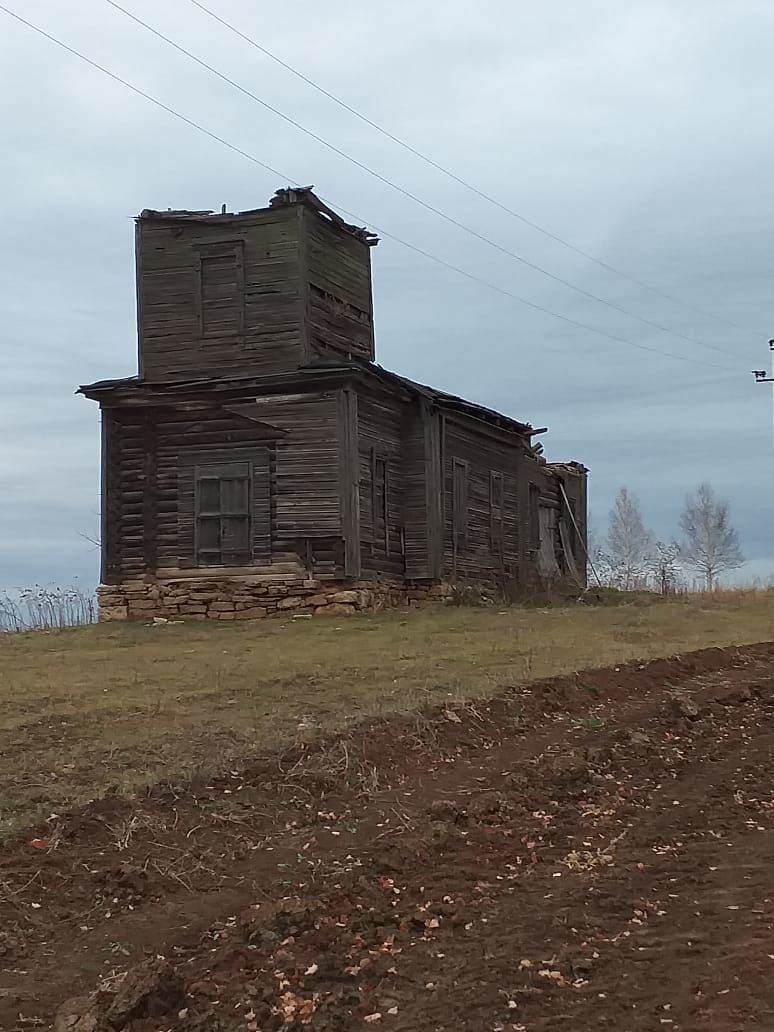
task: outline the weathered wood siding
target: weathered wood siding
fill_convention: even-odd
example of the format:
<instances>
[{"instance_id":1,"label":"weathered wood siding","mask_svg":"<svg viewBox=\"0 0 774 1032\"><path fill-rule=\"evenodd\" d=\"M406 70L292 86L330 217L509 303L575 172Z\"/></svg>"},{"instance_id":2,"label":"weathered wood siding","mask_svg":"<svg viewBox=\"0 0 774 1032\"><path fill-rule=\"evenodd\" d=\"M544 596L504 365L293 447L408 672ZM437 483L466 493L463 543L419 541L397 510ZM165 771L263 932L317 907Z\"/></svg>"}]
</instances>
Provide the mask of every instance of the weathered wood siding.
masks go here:
<instances>
[{"instance_id":1,"label":"weathered wood siding","mask_svg":"<svg viewBox=\"0 0 774 1032\"><path fill-rule=\"evenodd\" d=\"M336 228L321 215L307 209L302 209L303 270L308 282L308 322L311 351L323 354L333 352L340 356L349 354L368 360L374 360L374 344L370 249L366 243Z\"/></svg>"},{"instance_id":2,"label":"weathered wood siding","mask_svg":"<svg viewBox=\"0 0 774 1032\"><path fill-rule=\"evenodd\" d=\"M260 423L222 408L195 413L166 408L108 409L105 414L105 524L107 531L103 561L106 583L129 579L151 572L195 566L194 483L198 465L249 462L253 495L251 533L252 562L261 564L277 559L296 558L320 575L343 575L343 545L339 481L338 394L331 392L267 397L242 403L240 410L253 412Z\"/></svg>"},{"instance_id":3,"label":"weathered wood siding","mask_svg":"<svg viewBox=\"0 0 774 1032\"><path fill-rule=\"evenodd\" d=\"M363 575L378 575L402 578L405 570L404 553L406 459L403 438L403 427L411 418L411 405L388 393L361 391L358 396L357 414L358 420L360 564Z\"/></svg>"},{"instance_id":4,"label":"weathered wood siding","mask_svg":"<svg viewBox=\"0 0 774 1032\"><path fill-rule=\"evenodd\" d=\"M411 580L430 580L440 578L442 571L442 516L441 417L422 399L407 406L402 426L404 473L404 515L405 567L406 577Z\"/></svg>"},{"instance_id":5,"label":"weathered wood siding","mask_svg":"<svg viewBox=\"0 0 774 1032\"><path fill-rule=\"evenodd\" d=\"M526 517L520 485L523 481L524 452L517 436L490 431L462 418L446 415L444 419L443 446L443 563L445 576L474 581L496 581L517 577ZM493 519L492 496L493 474L502 478L501 549L494 541L500 537L500 520ZM461 504L465 505L464 533L459 533L460 517L456 511ZM459 470L455 478L455 464Z\"/></svg>"},{"instance_id":6,"label":"weathered wood siding","mask_svg":"<svg viewBox=\"0 0 774 1032\"><path fill-rule=\"evenodd\" d=\"M304 362L303 299L299 258L299 207L275 208L226 221L216 218L205 221L140 217L137 226L138 319L141 378L151 381L167 381L218 375L259 375L292 370Z\"/></svg>"},{"instance_id":7,"label":"weathered wood siding","mask_svg":"<svg viewBox=\"0 0 774 1032\"><path fill-rule=\"evenodd\" d=\"M577 529L573 525L573 521L565 511L566 505L562 504L562 517L566 523L569 541L574 553L574 558L578 570L585 582L587 574L587 558L588 536L587 513L587 483L586 474L580 470L571 471L565 467L556 471L556 475L560 478L572 512Z\"/></svg>"}]
</instances>

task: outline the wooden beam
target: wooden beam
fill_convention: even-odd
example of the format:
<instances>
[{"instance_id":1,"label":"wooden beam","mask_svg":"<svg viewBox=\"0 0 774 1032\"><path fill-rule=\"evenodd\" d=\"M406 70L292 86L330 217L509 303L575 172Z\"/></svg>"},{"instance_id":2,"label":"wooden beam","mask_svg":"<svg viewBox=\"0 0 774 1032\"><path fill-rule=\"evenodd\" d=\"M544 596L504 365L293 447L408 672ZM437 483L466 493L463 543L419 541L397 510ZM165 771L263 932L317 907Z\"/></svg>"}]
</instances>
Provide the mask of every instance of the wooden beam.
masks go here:
<instances>
[{"instance_id":1,"label":"wooden beam","mask_svg":"<svg viewBox=\"0 0 774 1032\"><path fill-rule=\"evenodd\" d=\"M157 437L155 423L155 414L153 410L148 410L143 415L142 437L144 458L143 469L143 496L142 505L143 527L143 555L147 573L154 574L157 561L157 496L158 491L157 476Z\"/></svg>"},{"instance_id":2,"label":"wooden beam","mask_svg":"<svg viewBox=\"0 0 774 1032\"><path fill-rule=\"evenodd\" d=\"M344 540L344 571L346 576L356 578L360 576L361 570L360 541L359 486L359 465L357 395L353 390L346 388L340 392L340 435L341 449L340 488L342 528Z\"/></svg>"}]
</instances>

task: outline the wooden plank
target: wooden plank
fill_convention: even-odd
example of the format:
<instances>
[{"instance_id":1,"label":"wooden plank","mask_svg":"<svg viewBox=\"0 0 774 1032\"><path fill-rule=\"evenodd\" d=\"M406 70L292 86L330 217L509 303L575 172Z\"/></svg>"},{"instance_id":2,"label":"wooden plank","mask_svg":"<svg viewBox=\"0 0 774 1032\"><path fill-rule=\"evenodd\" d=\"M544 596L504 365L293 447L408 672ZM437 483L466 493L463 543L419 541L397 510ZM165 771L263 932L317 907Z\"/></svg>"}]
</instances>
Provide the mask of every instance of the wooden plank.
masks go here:
<instances>
[{"instance_id":1,"label":"wooden plank","mask_svg":"<svg viewBox=\"0 0 774 1032\"><path fill-rule=\"evenodd\" d=\"M341 469L339 489L341 502L341 523L344 542L344 571L346 576L359 577L361 573L359 490L358 484L359 474L357 429L358 425L358 401L357 394L349 388L340 392L339 409L339 428L341 455Z\"/></svg>"},{"instance_id":2,"label":"wooden plank","mask_svg":"<svg viewBox=\"0 0 774 1032\"><path fill-rule=\"evenodd\" d=\"M253 518L252 531L252 557L254 562L270 562L272 553L272 449L265 446L255 448L253 452L252 505Z\"/></svg>"},{"instance_id":3,"label":"wooden plank","mask_svg":"<svg viewBox=\"0 0 774 1032\"><path fill-rule=\"evenodd\" d=\"M155 412L150 409L144 413L142 432L143 436L144 466L143 475L143 499L142 503L144 563L147 572L154 573L156 568L157 496L156 464L157 456L156 449Z\"/></svg>"},{"instance_id":4,"label":"wooden plank","mask_svg":"<svg viewBox=\"0 0 774 1032\"><path fill-rule=\"evenodd\" d=\"M156 382L194 376L292 371L302 362L297 211L289 208L269 220L259 218L236 222L169 222L148 218L138 221L138 319L142 375ZM208 283L201 283L202 266L211 273ZM202 309L202 289L206 306Z\"/></svg>"},{"instance_id":5,"label":"wooden plank","mask_svg":"<svg viewBox=\"0 0 774 1032\"><path fill-rule=\"evenodd\" d=\"M117 476L120 464L118 433L119 428L115 412L108 408L101 408L101 502L100 506L101 538L101 581L105 584L115 583L119 579L120 567L120 523L121 519L120 492Z\"/></svg>"},{"instance_id":6,"label":"wooden plank","mask_svg":"<svg viewBox=\"0 0 774 1032\"><path fill-rule=\"evenodd\" d=\"M425 432L425 452L424 473L426 489L427 533L427 547L428 553L427 576L432 579L441 579L443 572L443 525L444 517L443 502L444 498L442 468L442 418L438 413L430 412L427 406L423 406L423 420Z\"/></svg>"},{"instance_id":7,"label":"wooden plank","mask_svg":"<svg viewBox=\"0 0 774 1032\"><path fill-rule=\"evenodd\" d=\"M399 579L405 576L406 557L403 546L406 511L404 501L406 463L404 441L404 425L410 417L410 409L400 398L380 388L373 390L364 385L358 387L358 447L361 565L362 575L387 576ZM384 493L386 475L387 489Z\"/></svg>"}]
</instances>

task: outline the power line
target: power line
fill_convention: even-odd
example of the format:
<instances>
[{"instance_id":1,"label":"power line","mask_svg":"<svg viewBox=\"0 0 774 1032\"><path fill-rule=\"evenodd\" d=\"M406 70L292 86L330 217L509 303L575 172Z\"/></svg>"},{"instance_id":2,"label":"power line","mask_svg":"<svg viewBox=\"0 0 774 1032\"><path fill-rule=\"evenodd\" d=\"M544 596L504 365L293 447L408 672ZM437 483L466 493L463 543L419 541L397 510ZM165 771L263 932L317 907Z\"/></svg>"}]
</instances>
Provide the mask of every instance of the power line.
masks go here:
<instances>
[{"instance_id":1,"label":"power line","mask_svg":"<svg viewBox=\"0 0 774 1032\"><path fill-rule=\"evenodd\" d=\"M287 178L280 172L210 131L186 116L175 110L98 63L1 4L0 10L27 27L38 33L50 41L130 90L134 93L237 153L254 162L281 179Z\"/></svg>"},{"instance_id":2,"label":"power line","mask_svg":"<svg viewBox=\"0 0 774 1032\"><path fill-rule=\"evenodd\" d=\"M525 225L609 272L651 293L708 319L717 321L745 333L750 332L745 327L713 312L690 304L625 272L590 253L511 208L394 134L275 54L266 47L215 12L199 0L188 0L191 4L293 75L391 141L456 183Z\"/></svg>"},{"instance_id":3,"label":"power line","mask_svg":"<svg viewBox=\"0 0 774 1032\"><path fill-rule=\"evenodd\" d=\"M487 288L551 317L610 340L676 360L736 373L736 368L705 361L697 362L685 356L663 350L612 334L557 312L531 301L471 273L422 248L374 226L380 235L397 243L439 265ZM42 36L59 47L184 123L198 132L224 146L279 178L298 186L298 181L286 175L139 88L97 62L0 3L0 11ZM333 200L322 198L331 207L337 209L362 224L371 224L367 220L350 212Z\"/></svg>"},{"instance_id":4,"label":"power line","mask_svg":"<svg viewBox=\"0 0 774 1032\"><path fill-rule=\"evenodd\" d=\"M633 312L607 299L601 297L553 273L516 252L498 243L477 230L413 193L341 149L214 67L130 11L114 0L104 0L107 4L212 74L287 123L389 187L474 238L492 247L501 253L588 299L605 306L616 312L672 337L696 344L738 359L738 354L688 334L684 334Z\"/></svg>"}]
</instances>

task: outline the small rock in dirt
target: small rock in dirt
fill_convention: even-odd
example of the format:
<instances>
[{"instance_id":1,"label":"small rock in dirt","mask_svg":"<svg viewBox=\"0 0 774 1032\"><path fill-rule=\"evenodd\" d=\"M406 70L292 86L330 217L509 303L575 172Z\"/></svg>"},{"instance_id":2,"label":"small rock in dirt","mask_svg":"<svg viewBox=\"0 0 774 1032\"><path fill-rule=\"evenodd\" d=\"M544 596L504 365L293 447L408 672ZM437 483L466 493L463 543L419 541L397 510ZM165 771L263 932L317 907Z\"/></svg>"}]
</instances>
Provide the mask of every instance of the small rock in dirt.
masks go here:
<instances>
[{"instance_id":1,"label":"small rock in dirt","mask_svg":"<svg viewBox=\"0 0 774 1032\"><path fill-rule=\"evenodd\" d=\"M637 748L645 748L651 745L650 737L644 732L633 730L629 732L628 738L631 745Z\"/></svg>"},{"instance_id":2,"label":"small rock in dirt","mask_svg":"<svg viewBox=\"0 0 774 1032\"><path fill-rule=\"evenodd\" d=\"M54 1032L99 1032L101 1025L98 1009L92 997L82 996L68 1000L57 1010L54 1021Z\"/></svg>"},{"instance_id":3,"label":"small rock in dirt","mask_svg":"<svg viewBox=\"0 0 774 1032\"><path fill-rule=\"evenodd\" d=\"M129 863L123 863L115 867L103 872L100 876L106 891L113 895L124 895L130 898L144 896L149 886L149 878L146 871Z\"/></svg>"},{"instance_id":4,"label":"small rock in dirt","mask_svg":"<svg viewBox=\"0 0 774 1032\"><path fill-rule=\"evenodd\" d=\"M484 823L492 824L505 819L512 811L513 807L507 796L499 793L491 793L477 798L471 804L469 812L474 819Z\"/></svg>"},{"instance_id":5,"label":"small rock in dirt","mask_svg":"<svg viewBox=\"0 0 774 1032\"><path fill-rule=\"evenodd\" d=\"M730 706L740 705L752 701L753 697L753 692L748 686L741 686L730 691L723 696L719 697L717 701L723 705Z\"/></svg>"},{"instance_id":6,"label":"small rock in dirt","mask_svg":"<svg viewBox=\"0 0 774 1032\"><path fill-rule=\"evenodd\" d=\"M185 993L182 979L175 969L165 960L154 959L128 972L119 990L105 1011L105 1018L108 1025L117 1030L123 1029L129 1022L142 1018L163 1016L171 1012L176 1013L185 1005Z\"/></svg>"},{"instance_id":7,"label":"small rock in dirt","mask_svg":"<svg viewBox=\"0 0 774 1032\"><path fill-rule=\"evenodd\" d=\"M675 713L680 716L690 720L697 720L701 716L702 710L693 698L683 695L674 695L672 702Z\"/></svg>"},{"instance_id":8,"label":"small rock in dirt","mask_svg":"<svg viewBox=\"0 0 774 1032\"><path fill-rule=\"evenodd\" d=\"M589 974L593 967L593 962L590 958L582 957L571 961L571 968L572 972L575 977L584 977Z\"/></svg>"},{"instance_id":9,"label":"small rock in dirt","mask_svg":"<svg viewBox=\"0 0 774 1032\"><path fill-rule=\"evenodd\" d=\"M239 921L242 933L247 942L269 948L275 946L283 939L314 928L317 915L306 905L299 901L287 900L274 903L266 903L249 909L241 915Z\"/></svg>"},{"instance_id":10,"label":"small rock in dirt","mask_svg":"<svg viewBox=\"0 0 774 1032\"><path fill-rule=\"evenodd\" d=\"M427 837L427 844L432 847L437 848L444 848L452 841L458 838L460 834L453 824L442 821L433 821L429 828L429 833Z\"/></svg>"},{"instance_id":11,"label":"small rock in dirt","mask_svg":"<svg viewBox=\"0 0 774 1032\"><path fill-rule=\"evenodd\" d=\"M587 763L594 767L600 768L608 766L612 758L612 752L609 746L593 746L584 750L584 758ZM582 778L583 769L581 768L573 771L567 770L568 775L572 773Z\"/></svg>"},{"instance_id":12,"label":"small rock in dirt","mask_svg":"<svg viewBox=\"0 0 774 1032\"><path fill-rule=\"evenodd\" d=\"M461 821L465 815L464 811L452 800L447 800L439 799L433 801L428 808L429 815L436 821L450 820L456 822Z\"/></svg>"}]
</instances>

